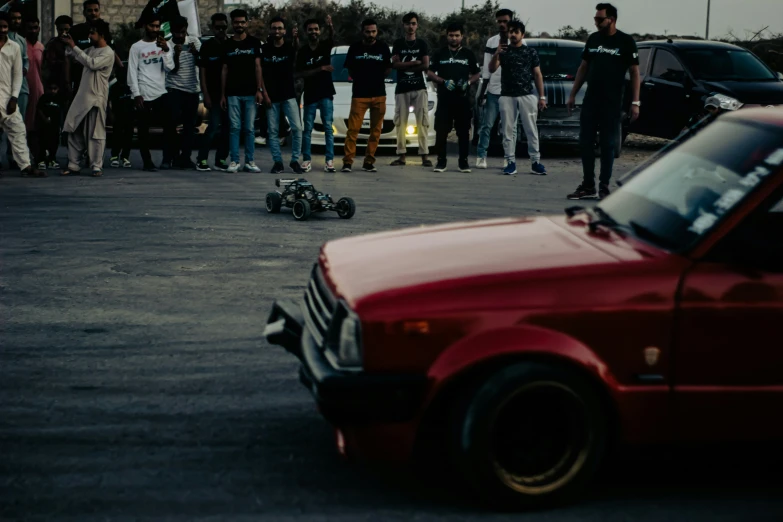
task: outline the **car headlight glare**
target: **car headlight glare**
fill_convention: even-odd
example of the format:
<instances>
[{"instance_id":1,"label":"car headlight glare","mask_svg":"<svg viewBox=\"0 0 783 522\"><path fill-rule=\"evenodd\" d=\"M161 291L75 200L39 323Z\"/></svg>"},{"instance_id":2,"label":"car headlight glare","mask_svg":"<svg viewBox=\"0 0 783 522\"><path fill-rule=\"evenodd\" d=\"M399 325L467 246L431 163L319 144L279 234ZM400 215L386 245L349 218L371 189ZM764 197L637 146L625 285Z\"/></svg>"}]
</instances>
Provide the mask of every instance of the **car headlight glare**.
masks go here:
<instances>
[{"instance_id":1,"label":"car headlight glare","mask_svg":"<svg viewBox=\"0 0 783 522\"><path fill-rule=\"evenodd\" d=\"M412 135L415 134L416 130L416 127L412 125L408 125L406 128L406 132L408 135Z\"/></svg>"},{"instance_id":2,"label":"car headlight glare","mask_svg":"<svg viewBox=\"0 0 783 522\"><path fill-rule=\"evenodd\" d=\"M726 110L734 111L740 109L744 104L738 100L732 97L726 95L720 94L713 94L706 100L705 105L710 103L718 105L721 109Z\"/></svg>"},{"instance_id":3,"label":"car headlight glare","mask_svg":"<svg viewBox=\"0 0 783 522\"><path fill-rule=\"evenodd\" d=\"M360 327L358 318L350 314L342 321L340 332L338 352L338 361L341 366L360 366L362 362L360 340Z\"/></svg>"}]
</instances>

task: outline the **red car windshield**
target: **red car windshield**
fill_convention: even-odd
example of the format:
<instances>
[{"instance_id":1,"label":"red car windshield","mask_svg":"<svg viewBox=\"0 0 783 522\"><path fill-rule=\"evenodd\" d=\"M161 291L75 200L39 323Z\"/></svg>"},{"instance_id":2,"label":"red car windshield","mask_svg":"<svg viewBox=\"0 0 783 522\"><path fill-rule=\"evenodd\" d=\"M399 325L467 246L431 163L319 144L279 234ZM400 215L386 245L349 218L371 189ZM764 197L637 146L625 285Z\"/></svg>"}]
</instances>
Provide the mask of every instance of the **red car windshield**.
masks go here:
<instances>
[{"instance_id":1,"label":"red car windshield","mask_svg":"<svg viewBox=\"0 0 783 522\"><path fill-rule=\"evenodd\" d=\"M613 222L644 240L671 251L686 250L724 218L739 203L778 172L783 164L783 134L773 129L758 125L718 120L687 141L640 172L610 197L601 202L599 212L608 221Z\"/></svg>"}]
</instances>

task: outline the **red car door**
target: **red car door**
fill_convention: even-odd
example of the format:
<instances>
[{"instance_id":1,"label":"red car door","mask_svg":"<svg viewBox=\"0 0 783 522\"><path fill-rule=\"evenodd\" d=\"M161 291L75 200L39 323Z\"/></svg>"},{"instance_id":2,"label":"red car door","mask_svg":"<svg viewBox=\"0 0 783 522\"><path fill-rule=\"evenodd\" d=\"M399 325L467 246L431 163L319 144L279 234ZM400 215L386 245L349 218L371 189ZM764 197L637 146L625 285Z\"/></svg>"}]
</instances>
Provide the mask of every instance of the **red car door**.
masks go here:
<instances>
[{"instance_id":1,"label":"red car door","mask_svg":"<svg viewBox=\"0 0 783 522\"><path fill-rule=\"evenodd\" d=\"M782 187L742 222L708 254L708 258L697 263L684 275L676 330L674 362L675 437L685 441L760 440L783 437L783 336L783 196Z\"/></svg>"}]
</instances>

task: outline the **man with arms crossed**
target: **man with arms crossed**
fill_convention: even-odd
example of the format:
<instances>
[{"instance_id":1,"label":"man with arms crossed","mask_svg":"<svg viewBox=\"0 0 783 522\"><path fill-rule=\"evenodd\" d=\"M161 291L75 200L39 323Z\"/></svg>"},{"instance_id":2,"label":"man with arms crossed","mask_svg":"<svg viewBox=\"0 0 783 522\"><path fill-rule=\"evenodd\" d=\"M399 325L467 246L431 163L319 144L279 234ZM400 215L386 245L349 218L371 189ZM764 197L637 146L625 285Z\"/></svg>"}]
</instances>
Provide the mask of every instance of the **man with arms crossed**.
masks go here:
<instances>
[{"instance_id":1,"label":"man with arms crossed","mask_svg":"<svg viewBox=\"0 0 783 522\"><path fill-rule=\"evenodd\" d=\"M298 29L294 27L293 32L294 44L285 41L286 30L283 18L274 16L269 23L271 39L262 45L262 57L264 80L271 103L266 110L268 130L268 142L274 163L270 173L277 174L284 172L279 136L281 115L285 116L289 123L293 139L290 166L293 172L299 174L303 172L298 161L301 152L302 130L299 108L296 97L294 74L295 57L298 46Z\"/></svg>"},{"instance_id":2,"label":"man with arms crossed","mask_svg":"<svg viewBox=\"0 0 783 522\"><path fill-rule=\"evenodd\" d=\"M456 129L459 145L459 157L458 164L460 172L470 172L468 160L469 148L469 134L472 104L469 97L470 85L479 80L479 68L474 54L468 49L462 47L463 30L461 25L452 23L447 27L447 37L448 47L440 50L434 55L428 73L428 78L438 85L439 102L435 117L437 165L434 169L435 173L446 171L447 161L447 138L452 128Z\"/></svg>"},{"instance_id":3,"label":"man with arms crossed","mask_svg":"<svg viewBox=\"0 0 783 522\"><path fill-rule=\"evenodd\" d=\"M603 198L610 194L609 183L611 178L616 144L620 138L620 123L626 72L630 70L632 97L630 109L630 121L634 122L638 118L640 109L640 81L638 53L636 44L632 37L616 29L617 9L607 2L596 5L595 24L598 30L588 38L574 84L567 103L570 111L575 105L575 96L583 84L587 80L587 91L584 98L581 115L580 145L583 169L583 181L567 198L573 200ZM595 186L595 162L594 143L600 129L601 166L598 193Z\"/></svg>"},{"instance_id":4,"label":"man with arms crossed","mask_svg":"<svg viewBox=\"0 0 783 522\"><path fill-rule=\"evenodd\" d=\"M256 38L247 34L248 18L247 12L240 9L231 11L230 16L234 33L224 46L224 55L222 73L222 96L220 105L223 110L228 110L231 130L229 147L231 159L227 172L236 173L239 169L239 149L240 133L244 136L245 158L244 171L257 173L261 170L254 162L254 125L256 113L256 105L263 103L267 108L272 104L265 88L261 63L261 42Z\"/></svg>"},{"instance_id":5,"label":"man with arms crossed","mask_svg":"<svg viewBox=\"0 0 783 522\"><path fill-rule=\"evenodd\" d=\"M13 157L20 169L23 176L45 177L46 175L32 166L26 142L26 135L23 117L18 106L18 101L23 79L23 65L20 45L9 38L10 16L4 12L0 12L0 130L4 131L8 137L9 148Z\"/></svg>"},{"instance_id":6,"label":"man with arms crossed","mask_svg":"<svg viewBox=\"0 0 783 522\"><path fill-rule=\"evenodd\" d=\"M546 175L546 170L540 162L539 140L537 125L537 113L546 109L546 99L544 95L543 78L540 69L540 62L536 50L521 43L525 32L524 24L519 21L511 21L508 25L509 45L500 44L489 65L489 71L494 72L501 66L505 69L501 79L501 94L499 101L503 125L503 141L506 164L503 174L512 175L517 173L515 156L516 142L516 126L520 116L528 145L528 153L532 162L531 173L539 175ZM538 99L533 93L533 81L539 94Z\"/></svg>"},{"instance_id":7,"label":"man with arms crossed","mask_svg":"<svg viewBox=\"0 0 783 522\"><path fill-rule=\"evenodd\" d=\"M353 162L356 152L356 142L366 112L370 110L370 131L362 170L369 172L377 172L374 156L378 146L386 109L386 96L385 79L391 71L391 54L387 45L377 40L378 33L377 22L371 19L365 19L362 23L363 40L350 46L344 64L353 80L351 106L349 116L347 135L345 140L342 172L351 172Z\"/></svg>"},{"instance_id":8,"label":"man with arms crossed","mask_svg":"<svg viewBox=\"0 0 783 522\"><path fill-rule=\"evenodd\" d=\"M325 21L328 33L326 40L320 40L320 26L317 20L311 19L307 20L304 25L309 42L299 50L297 58L296 76L304 79L303 109L304 125L304 131L302 141L302 155L303 159L302 168L304 172L308 172L312 169L311 158L311 138L315 120L316 111L320 111L321 121L324 129L325 141L325 172L334 173L333 98L336 93L332 78L331 51L334 44L334 29L332 23L331 16L327 16Z\"/></svg>"},{"instance_id":9,"label":"man with arms crossed","mask_svg":"<svg viewBox=\"0 0 783 522\"><path fill-rule=\"evenodd\" d=\"M418 15L412 12L403 16L403 22L405 37L394 41L392 52L392 68L398 70L395 94L395 108L394 121L397 137L397 153L401 156L390 165L405 165L407 148L406 133L409 111L411 106L417 122L418 152L422 157L422 166L431 168L432 164L427 156L429 152L427 138L429 126L428 115L428 97L423 72L429 68L429 47L426 41L417 38L416 33L418 26Z\"/></svg>"}]
</instances>

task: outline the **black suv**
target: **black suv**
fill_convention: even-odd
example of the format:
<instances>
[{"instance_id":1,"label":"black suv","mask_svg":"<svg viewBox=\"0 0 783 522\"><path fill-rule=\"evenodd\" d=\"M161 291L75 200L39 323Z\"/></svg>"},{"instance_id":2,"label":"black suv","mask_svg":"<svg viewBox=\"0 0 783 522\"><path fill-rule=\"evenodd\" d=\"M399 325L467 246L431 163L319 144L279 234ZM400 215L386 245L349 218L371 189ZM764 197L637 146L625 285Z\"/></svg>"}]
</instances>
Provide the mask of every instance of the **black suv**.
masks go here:
<instances>
[{"instance_id":1,"label":"black suv","mask_svg":"<svg viewBox=\"0 0 783 522\"><path fill-rule=\"evenodd\" d=\"M718 95L725 109L735 110L741 107L783 105L783 80L755 55L744 48L722 42L691 40L664 40L638 43L641 81L641 106L640 117L630 128L630 132L669 139L676 137L685 126L690 117L702 110L706 98L712 95Z\"/></svg>"}]
</instances>

